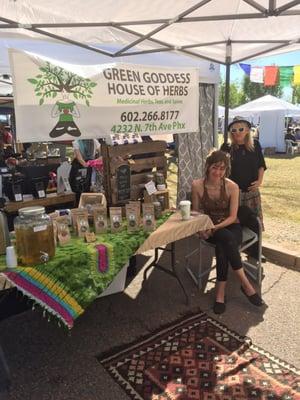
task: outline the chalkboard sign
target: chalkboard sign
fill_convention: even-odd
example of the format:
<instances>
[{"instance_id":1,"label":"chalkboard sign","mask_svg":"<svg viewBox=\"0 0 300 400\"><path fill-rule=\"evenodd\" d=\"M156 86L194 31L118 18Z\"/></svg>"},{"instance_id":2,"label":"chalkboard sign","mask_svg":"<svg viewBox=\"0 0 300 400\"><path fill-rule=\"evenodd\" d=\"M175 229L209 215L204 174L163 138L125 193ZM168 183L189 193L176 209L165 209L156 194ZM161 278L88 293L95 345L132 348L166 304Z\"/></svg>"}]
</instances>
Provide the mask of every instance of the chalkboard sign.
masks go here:
<instances>
[{"instance_id":1,"label":"chalkboard sign","mask_svg":"<svg viewBox=\"0 0 300 400\"><path fill-rule=\"evenodd\" d=\"M130 178L131 176L130 169L129 165L125 164L120 166L116 169L117 190L117 200L119 201L123 201L130 200L130 191L131 185Z\"/></svg>"}]
</instances>

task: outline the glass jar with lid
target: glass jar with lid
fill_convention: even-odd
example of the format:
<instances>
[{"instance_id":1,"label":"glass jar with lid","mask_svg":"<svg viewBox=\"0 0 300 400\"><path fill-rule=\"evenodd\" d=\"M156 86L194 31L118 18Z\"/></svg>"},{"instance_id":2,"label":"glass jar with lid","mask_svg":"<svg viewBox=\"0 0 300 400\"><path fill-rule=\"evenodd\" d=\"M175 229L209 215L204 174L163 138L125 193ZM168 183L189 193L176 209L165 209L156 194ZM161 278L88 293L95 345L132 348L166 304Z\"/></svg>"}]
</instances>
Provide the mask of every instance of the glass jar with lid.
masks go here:
<instances>
[{"instance_id":1,"label":"glass jar with lid","mask_svg":"<svg viewBox=\"0 0 300 400\"><path fill-rule=\"evenodd\" d=\"M33 207L27 207L19 209L19 216L14 219L14 226L16 238L16 248L19 262L23 265L32 265L46 262L55 255L55 247L53 229L53 225L50 217L45 212L45 208L40 206Z\"/></svg>"},{"instance_id":2,"label":"glass jar with lid","mask_svg":"<svg viewBox=\"0 0 300 400\"><path fill-rule=\"evenodd\" d=\"M165 183L165 179L163 174L158 172L156 174L156 184L159 185L164 185Z\"/></svg>"}]
</instances>

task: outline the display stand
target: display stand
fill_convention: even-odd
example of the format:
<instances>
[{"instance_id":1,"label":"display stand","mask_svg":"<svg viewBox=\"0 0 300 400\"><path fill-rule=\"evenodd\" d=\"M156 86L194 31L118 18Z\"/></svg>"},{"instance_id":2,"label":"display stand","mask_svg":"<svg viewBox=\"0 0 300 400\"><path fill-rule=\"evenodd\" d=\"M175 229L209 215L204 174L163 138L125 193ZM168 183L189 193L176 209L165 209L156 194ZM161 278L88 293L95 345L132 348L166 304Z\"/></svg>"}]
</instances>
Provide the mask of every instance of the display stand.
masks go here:
<instances>
[{"instance_id":1,"label":"display stand","mask_svg":"<svg viewBox=\"0 0 300 400\"><path fill-rule=\"evenodd\" d=\"M47 197L40 199L35 199L25 200L18 202L10 202L6 203L4 207L4 211L8 214L13 214L17 213L19 209L24 207L39 206L51 207L69 203L75 208L76 197L74 193L66 193L59 195L53 193L47 195Z\"/></svg>"},{"instance_id":2,"label":"display stand","mask_svg":"<svg viewBox=\"0 0 300 400\"><path fill-rule=\"evenodd\" d=\"M103 159L105 174L105 182L104 180L106 198L109 205L123 205L129 200L137 200L143 197L143 193L144 185L147 180L147 174L151 173L152 169L155 168L157 172L163 173L165 179L167 172L167 162L165 154L167 146L166 142L162 141L150 141L141 143L111 146L103 143L101 151ZM127 195L126 181L125 176L125 167L123 172L124 178L120 181L120 172L119 168L125 165L129 166L130 170L130 194Z\"/></svg>"}]
</instances>

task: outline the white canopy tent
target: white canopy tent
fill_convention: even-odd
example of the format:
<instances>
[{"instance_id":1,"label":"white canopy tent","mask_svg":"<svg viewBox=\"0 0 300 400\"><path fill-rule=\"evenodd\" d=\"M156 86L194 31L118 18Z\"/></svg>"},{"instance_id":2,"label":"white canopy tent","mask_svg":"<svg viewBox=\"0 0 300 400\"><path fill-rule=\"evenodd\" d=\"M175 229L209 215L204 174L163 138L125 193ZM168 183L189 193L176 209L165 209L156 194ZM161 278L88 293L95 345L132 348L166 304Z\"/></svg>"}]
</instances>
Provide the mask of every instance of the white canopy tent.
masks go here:
<instances>
[{"instance_id":1,"label":"white canopy tent","mask_svg":"<svg viewBox=\"0 0 300 400\"><path fill-rule=\"evenodd\" d=\"M285 117L295 116L300 116L300 108L288 102L270 95L267 95L247 103L232 110L232 114L244 117L254 122L259 122L259 139L263 148L268 147L275 147L277 152L285 151L284 133L285 129Z\"/></svg>"},{"instance_id":2,"label":"white canopy tent","mask_svg":"<svg viewBox=\"0 0 300 400\"><path fill-rule=\"evenodd\" d=\"M2 0L0 6L1 38L26 36L37 41L46 36L49 40L58 40L68 42L108 56L115 57L140 53L166 52L171 50L225 64L229 62L234 63L267 52L277 53L300 49L299 19L300 11L300 1L274 0L222 0L222 7L219 0L153 0L149 1L129 0L104 0L100 2L96 0L75 0L64 2L57 0ZM105 44L117 44L122 46L118 49L108 49Z\"/></svg>"},{"instance_id":3,"label":"white canopy tent","mask_svg":"<svg viewBox=\"0 0 300 400\"><path fill-rule=\"evenodd\" d=\"M117 60L121 57L174 51L186 55L226 64L226 100L225 125L227 125L228 117L230 65L251 58L266 54L276 54L300 49L300 0L223 0L220 7L220 0L159 0L104 0L100 2L94 0L61 2L60 0L2 0L0 6L0 34L2 45L7 46L6 40L10 38L29 38L34 41L39 41L43 38L52 41L59 41L78 46Z\"/></svg>"}]
</instances>

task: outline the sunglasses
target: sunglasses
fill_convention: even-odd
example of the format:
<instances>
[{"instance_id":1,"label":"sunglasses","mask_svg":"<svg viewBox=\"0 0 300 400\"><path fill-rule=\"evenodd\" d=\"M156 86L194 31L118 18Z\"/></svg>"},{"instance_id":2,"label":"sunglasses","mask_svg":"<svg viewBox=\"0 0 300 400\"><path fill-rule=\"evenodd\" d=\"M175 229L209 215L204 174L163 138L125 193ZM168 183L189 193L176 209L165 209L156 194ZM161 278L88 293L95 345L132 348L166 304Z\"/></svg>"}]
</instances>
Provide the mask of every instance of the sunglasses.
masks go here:
<instances>
[{"instance_id":1,"label":"sunglasses","mask_svg":"<svg viewBox=\"0 0 300 400\"><path fill-rule=\"evenodd\" d=\"M247 129L243 127L237 129L235 128L233 128L231 129L231 133L243 132Z\"/></svg>"}]
</instances>

